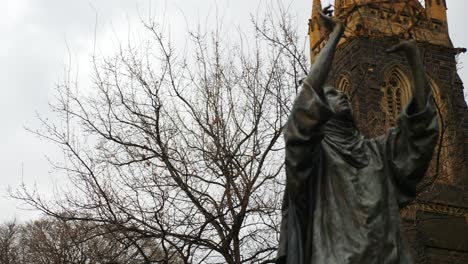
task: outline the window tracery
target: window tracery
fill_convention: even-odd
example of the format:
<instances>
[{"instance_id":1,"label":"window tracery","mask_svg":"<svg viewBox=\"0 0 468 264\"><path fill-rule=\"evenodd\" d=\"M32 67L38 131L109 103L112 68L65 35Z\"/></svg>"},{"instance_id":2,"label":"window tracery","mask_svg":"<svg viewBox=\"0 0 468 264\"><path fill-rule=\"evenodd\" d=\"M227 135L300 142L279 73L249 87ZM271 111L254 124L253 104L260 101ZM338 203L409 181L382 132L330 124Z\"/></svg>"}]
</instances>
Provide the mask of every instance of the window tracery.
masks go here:
<instances>
[{"instance_id":1,"label":"window tracery","mask_svg":"<svg viewBox=\"0 0 468 264\"><path fill-rule=\"evenodd\" d=\"M349 80L346 76L342 75L338 80L337 87L337 89L347 96L349 100L351 100L353 95L352 87Z\"/></svg>"},{"instance_id":2,"label":"window tracery","mask_svg":"<svg viewBox=\"0 0 468 264\"><path fill-rule=\"evenodd\" d=\"M385 76L385 80L382 85L384 96L384 109L386 113L386 120L388 126L395 126L397 118L407 103L408 103L411 96L411 90L410 83L408 79L399 68L395 67L389 70Z\"/></svg>"}]
</instances>

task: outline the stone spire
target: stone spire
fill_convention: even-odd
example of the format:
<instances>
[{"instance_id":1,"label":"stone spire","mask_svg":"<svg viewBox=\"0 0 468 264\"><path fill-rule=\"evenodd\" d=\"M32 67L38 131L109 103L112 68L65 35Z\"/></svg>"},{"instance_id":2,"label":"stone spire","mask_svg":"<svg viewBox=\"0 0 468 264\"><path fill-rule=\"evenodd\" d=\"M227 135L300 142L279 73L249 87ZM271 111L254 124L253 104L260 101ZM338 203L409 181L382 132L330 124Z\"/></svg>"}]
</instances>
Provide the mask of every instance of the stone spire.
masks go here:
<instances>
[{"instance_id":1,"label":"stone spire","mask_svg":"<svg viewBox=\"0 0 468 264\"><path fill-rule=\"evenodd\" d=\"M335 0L334 5L334 9L335 15L339 13L341 9L341 8L343 5L343 0Z\"/></svg>"},{"instance_id":2,"label":"stone spire","mask_svg":"<svg viewBox=\"0 0 468 264\"><path fill-rule=\"evenodd\" d=\"M313 0L312 13L311 17L309 20L309 35L310 45L311 49L320 43L324 34L325 29L320 22L320 16L318 12L318 11L322 10L321 0ZM311 52L310 57L311 55L312 62L315 55Z\"/></svg>"},{"instance_id":3,"label":"stone spire","mask_svg":"<svg viewBox=\"0 0 468 264\"><path fill-rule=\"evenodd\" d=\"M447 18L447 9L446 0L425 0L425 4L426 14L429 20L430 19L437 20L434 22L440 22L444 29L448 29Z\"/></svg>"}]
</instances>

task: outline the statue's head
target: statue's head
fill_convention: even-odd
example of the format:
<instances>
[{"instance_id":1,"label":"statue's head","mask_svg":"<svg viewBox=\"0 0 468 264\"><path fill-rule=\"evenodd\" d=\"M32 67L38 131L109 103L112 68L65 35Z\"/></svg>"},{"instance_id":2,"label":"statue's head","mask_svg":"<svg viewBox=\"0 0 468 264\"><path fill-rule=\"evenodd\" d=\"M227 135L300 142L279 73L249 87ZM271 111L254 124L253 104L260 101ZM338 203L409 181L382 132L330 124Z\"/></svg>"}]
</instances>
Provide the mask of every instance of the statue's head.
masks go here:
<instances>
[{"instance_id":1,"label":"statue's head","mask_svg":"<svg viewBox=\"0 0 468 264\"><path fill-rule=\"evenodd\" d=\"M334 87L328 86L324 88L325 96L326 96L330 106L334 110L335 114L335 118L342 119L352 120L353 119L352 114L352 108L349 100L346 95Z\"/></svg>"},{"instance_id":2,"label":"statue's head","mask_svg":"<svg viewBox=\"0 0 468 264\"><path fill-rule=\"evenodd\" d=\"M331 146L350 164L357 168L362 168L368 165L369 159L363 143L364 138L357 127L354 119L350 102L346 95L333 87L325 87L324 92L330 106L335 113L333 117L328 120L324 127L324 142Z\"/></svg>"}]
</instances>

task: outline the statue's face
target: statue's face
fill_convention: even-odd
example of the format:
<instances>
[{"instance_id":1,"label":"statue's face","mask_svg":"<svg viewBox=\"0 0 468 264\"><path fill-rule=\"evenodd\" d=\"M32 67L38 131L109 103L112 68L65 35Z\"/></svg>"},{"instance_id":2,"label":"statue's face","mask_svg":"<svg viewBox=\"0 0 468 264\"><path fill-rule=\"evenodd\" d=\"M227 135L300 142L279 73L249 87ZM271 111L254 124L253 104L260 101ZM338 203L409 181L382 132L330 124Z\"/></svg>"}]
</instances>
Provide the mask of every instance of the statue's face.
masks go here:
<instances>
[{"instance_id":1,"label":"statue's face","mask_svg":"<svg viewBox=\"0 0 468 264\"><path fill-rule=\"evenodd\" d=\"M352 114L352 110L351 105L346 95L341 92L333 87L325 87L324 91L328 101L330 105L334 111L337 116L351 116Z\"/></svg>"}]
</instances>

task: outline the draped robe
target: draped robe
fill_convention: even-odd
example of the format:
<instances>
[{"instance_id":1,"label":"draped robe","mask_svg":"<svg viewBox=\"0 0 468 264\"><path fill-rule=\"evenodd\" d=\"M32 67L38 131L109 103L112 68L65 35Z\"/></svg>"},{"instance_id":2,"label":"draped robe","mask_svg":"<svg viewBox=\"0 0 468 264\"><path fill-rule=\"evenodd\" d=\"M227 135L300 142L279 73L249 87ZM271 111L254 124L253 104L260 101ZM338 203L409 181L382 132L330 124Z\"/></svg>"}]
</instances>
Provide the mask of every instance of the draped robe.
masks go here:
<instances>
[{"instance_id":1,"label":"draped robe","mask_svg":"<svg viewBox=\"0 0 468 264\"><path fill-rule=\"evenodd\" d=\"M280 240L277 263L298 264L369 264L376 263L395 264L412 263L409 248L404 239L400 221L399 208L409 202L415 197L416 185L423 177L429 164L438 136L438 128L436 112L432 96L428 96L424 111L416 112L413 99L399 116L397 126L391 129L384 135L369 139L363 137L355 127L352 120L334 120L333 112L325 99L321 97L305 83L297 97L284 131L286 147L286 186L283 203Z\"/></svg>"}]
</instances>

